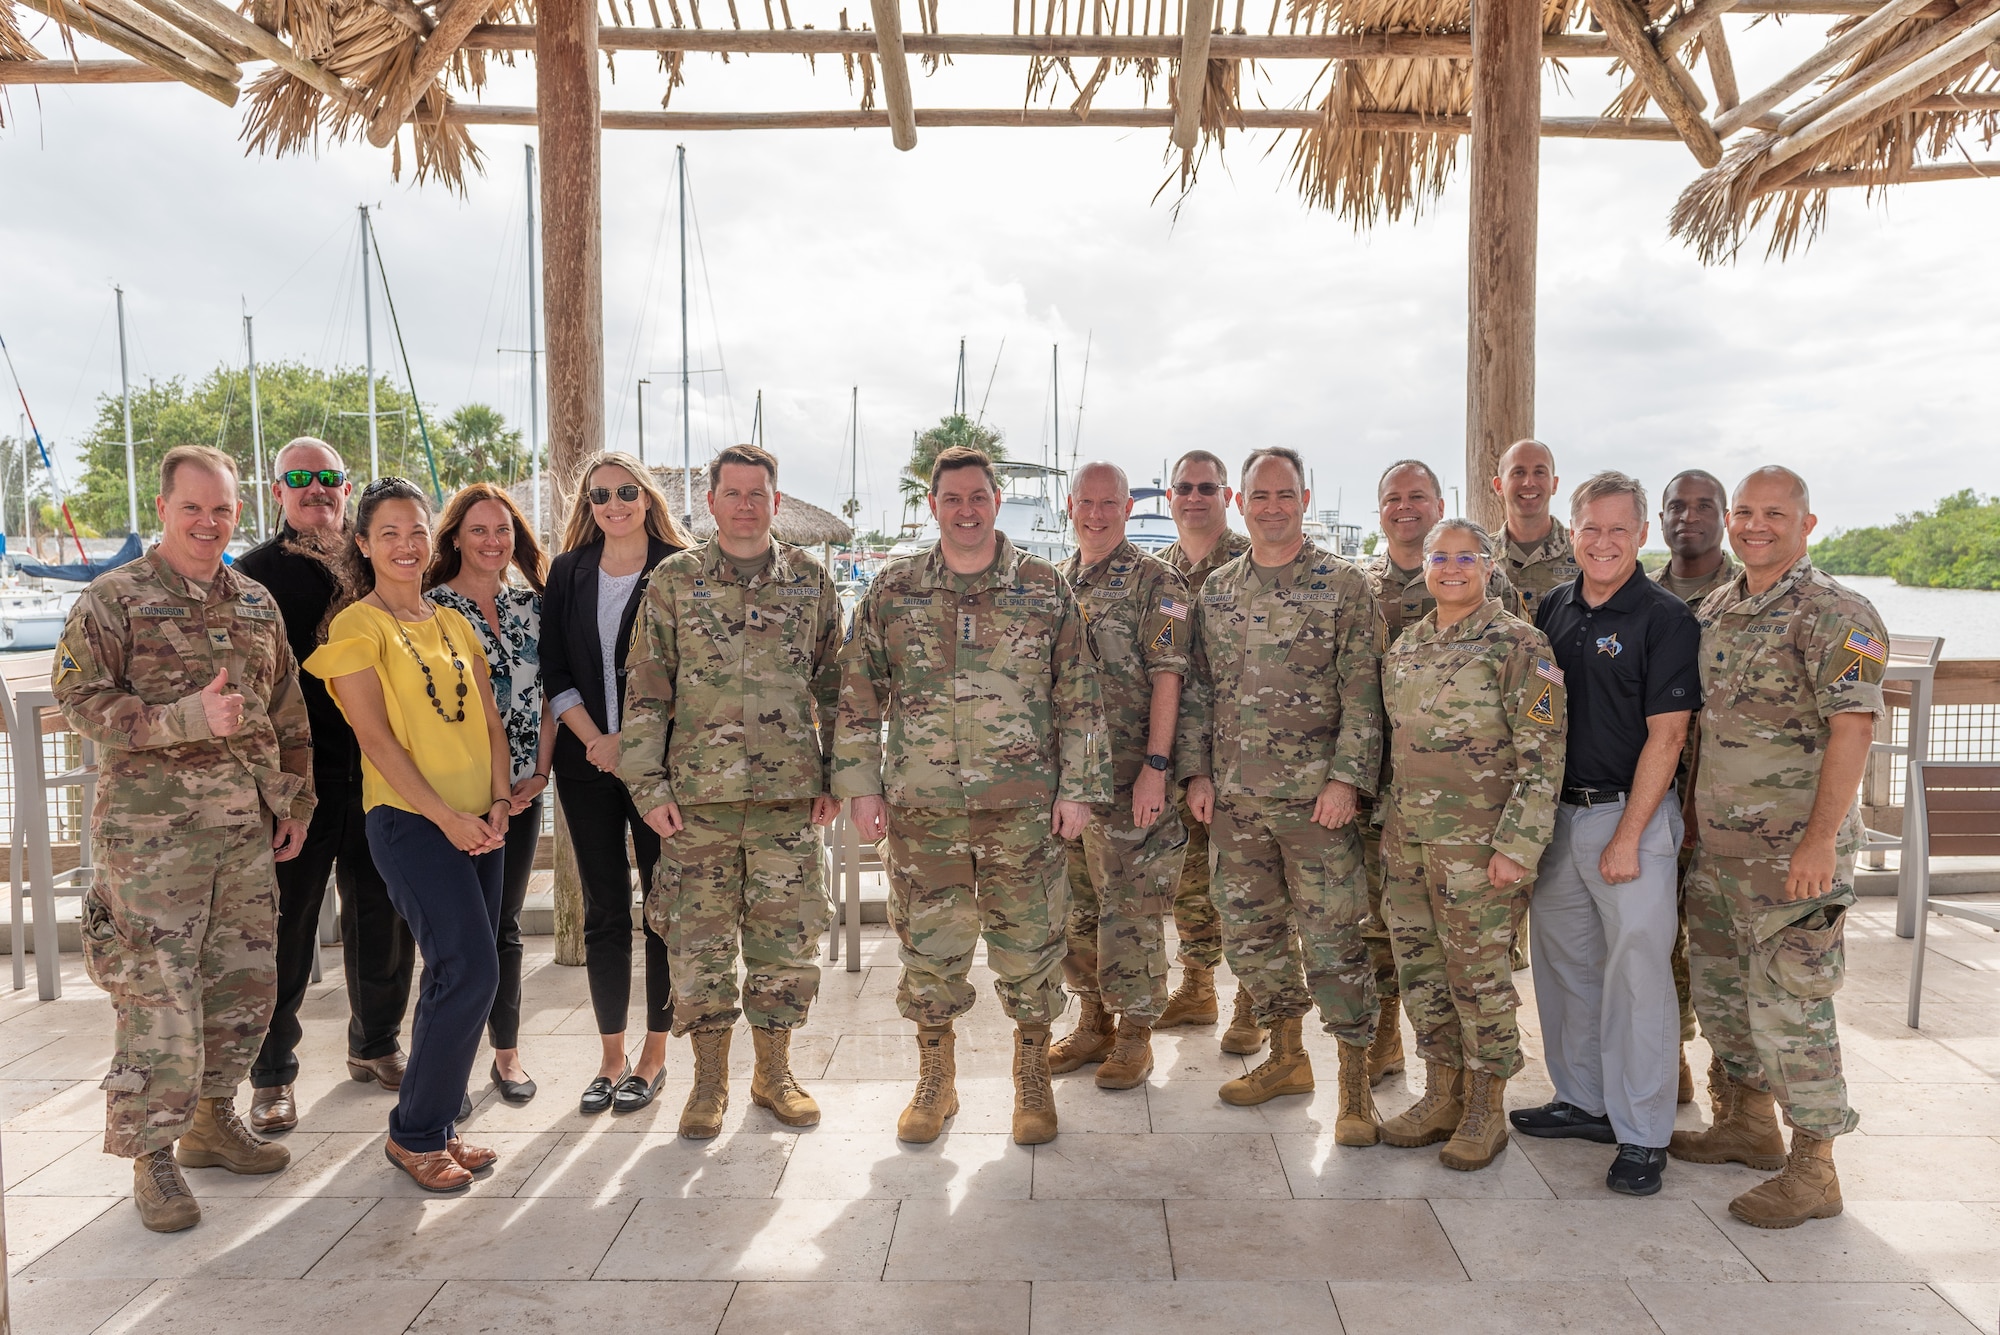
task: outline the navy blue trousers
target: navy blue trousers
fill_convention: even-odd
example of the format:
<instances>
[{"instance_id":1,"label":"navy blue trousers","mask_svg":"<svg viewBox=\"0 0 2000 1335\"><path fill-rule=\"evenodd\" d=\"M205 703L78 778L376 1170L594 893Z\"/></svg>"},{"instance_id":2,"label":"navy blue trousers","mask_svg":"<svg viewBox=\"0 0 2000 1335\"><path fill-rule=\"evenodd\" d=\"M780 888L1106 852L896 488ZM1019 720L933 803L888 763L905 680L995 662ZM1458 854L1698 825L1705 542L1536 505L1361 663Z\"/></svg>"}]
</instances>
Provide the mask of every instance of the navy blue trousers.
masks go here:
<instances>
[{"instance_id":1,"label":"navy blue trousers","mask_svg":"<svg viewBox=\"0 0 2000 1335\"><path fill-rule=\"evenodd\" d=\"M366 827L373 860L387 884L390 900L412 930L424 965L406 1072L389 1122L390 1136L401 1148L418 1153L444 1149L451 1136L500 979L496 942L501 910L504 854L501 850L474 857L457 850L435 824L421 815L381 805L366 812Z\"/></svg>"}]
</instances>

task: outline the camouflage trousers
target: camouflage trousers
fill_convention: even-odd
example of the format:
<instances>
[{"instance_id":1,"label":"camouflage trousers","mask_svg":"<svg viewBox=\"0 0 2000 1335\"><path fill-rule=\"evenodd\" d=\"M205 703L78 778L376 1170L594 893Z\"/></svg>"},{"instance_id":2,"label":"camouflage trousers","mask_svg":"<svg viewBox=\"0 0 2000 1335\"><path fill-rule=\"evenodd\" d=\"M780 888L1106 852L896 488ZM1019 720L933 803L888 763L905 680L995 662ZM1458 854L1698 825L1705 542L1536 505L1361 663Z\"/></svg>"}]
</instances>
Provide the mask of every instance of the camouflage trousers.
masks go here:
<instances>
[{"instance_id":1,"label":"camouflage trousers","mask_svg":"<svg viewBox=\"0 0 2000 1335\"><path fill-rule=\"evenodd\" d=\"M1231 969L1250 996L1258 1021L1305 1015L1317 1004L1326 1031L1353 1045L1373 1042L1378 1003L1368 945L1362 934L1368 907L1360 838L1354 822L1331 832L1310 820L1314 802L1218 796L1210 835L1218 851L1216 865L1225 954Z\"/></svg>"},{"instance_id":2,"label":"camouflage trousers","mask_svg":"<svg viewBox=\"0 0 2000 1335\"><path fill-rule=\"evenodd\" d=\"M1381 903L1401 978L1404 1009L1416 1033L1420 1055L1428 1062L1512 1078L1523 1066L1517 1020L1520 998L1512 982L1513 918L1524 890L1494 888L1486 873L1493 849L1477 845L1423 844L1401 840L1384 847L1384 887Z\"/></svg>"},{"instance_id":3,"label":"camouflage trousers","mask_svg":"<svg viewBox=\"0 0 2000 1335\"><path fill-rule=\"evenodd\" d=\"M1000 1005L1016 1023L1050 1023L1064 1011L1061 976L1069 895L1065 850L1053 834L1051 806L972 810L890 806L883 853L890 886L889 917L901 945L898 1008L905 1017L922 1024L942 1024L970 1011L977 995L968 978L976 946L983 935Z\"/></svg>"},{"instance_id":4,"label":"camouflage trousers","mask_svg":"<svg viewBox=\"0 0 2000 1335\"><path fill-rule=\"evenodd\" d=\"M1844 920L1853 895L1853 854L1838 859L1832 896L1777 907L1787 875L1787 860L1722 858L1698 848L1685 886L1692 996L1703 1034L1732 1079L1772 1094L1791 1125L1823 1138L1854 1130L1859 1119L1849 1105L1842 1069L1833 998L1844 978Z\"/></svg>"},{"instance_id":5,"label":"camouflage trousers","mask_svg":"<svg viewBox=\"0 0 2000 1335\"><path fill-rule=\"evenodd\" d=\"M1182 960L1213 970L1222 963L1220 915L1211 891L1211 846L1208 827L1193 818L1183 787L1175 796L1174 808L1187 834L1178 886L1172 907Z\"/></svg>"},{"instance_id":6,"label":"camouflage trousers","mask_svg":"<svg viewBox=\"0 0 2000 1335\"><path fill-rule=\"evenodd\" d=\"M1068 845L1067 860L1070 897L1064 974L1074 992L1099 995L1107 1010L1151 1027L1167 1005L1167 962L1163 918L1176 898L1187 834L1174 809L1168 806L1150 828L1138 829L1131 823L1131 788L1116 790L1108 814L1094 815L1081 838Z\"/></svg>"},{"instance_id":7,"label":"camouflage trousers","mask_svg":"<svg viewBox=\"0 0 2000 1335\"><path fill-rule=\"evenodd\" d=\"M179 829L154 835L99 835L97 884L84 896L82 927L85 970L113 998L116 1053L103 1087L107 1098L105 1152L130 1158L169 1147L188 1128L200 1097L234 1097L264 1040L276 994L276 884L269 819L259 824L209 829Z\"/></svg>"},{"instance_id":8,"label":"camouflage trousers","mask_svg":"<svg viewBox=\"0 0 2000 1335\"><path fill-rule=\"evenodd\" d=\"M1397 997L1401 991L1398 966L1385 913L1386 874L1383 859L1383 827L1372 820L1372 812L1364 808L1356 814L1356 825L1361 841L1368 896L1368 914L1363 927L1363 937L1367 942L1378 995L1382 999Z\"/></svg>"},{"instance_id":9,"label":"camouflage trousers","mask_svg":"<svg viewBox=\"0 0 2000 1335\"><path fill-rule=\"evenodd\" d=\"M667 947L673 991L673 1033L732 1026L740 1014L754 1027L789 1030L802 1026L819 987L818 946L832 913L825 893L822 840L810 822L811 800L766 803L746 802L682 805L685 829L663 843L645 908L649 924ZM739 942L744 972L739 1010L738 966Z\"/></svg>"}]
</instances>

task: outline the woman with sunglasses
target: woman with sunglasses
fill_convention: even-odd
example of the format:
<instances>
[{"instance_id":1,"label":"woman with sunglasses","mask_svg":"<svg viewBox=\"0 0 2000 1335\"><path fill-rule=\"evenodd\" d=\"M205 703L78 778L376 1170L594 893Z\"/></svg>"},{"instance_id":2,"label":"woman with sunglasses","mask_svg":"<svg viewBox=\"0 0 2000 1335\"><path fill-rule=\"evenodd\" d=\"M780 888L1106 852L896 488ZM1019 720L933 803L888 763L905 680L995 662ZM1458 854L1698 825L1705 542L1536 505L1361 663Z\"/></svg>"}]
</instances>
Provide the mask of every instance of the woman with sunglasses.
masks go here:
<instances>
[{"instance_id":1,"label":"woman with sunglasses","mask_svg":"<svg viewBox=\"0 0 2000 1335\"><path fill-rule=\"evenodd\" d=\"M1426 1092L1416 1105L1385 1123L1381 1138L1391 1145L1414 1147L1445 1141L1439 1160L1454 1170L1483 1169L1507 1143L1504 1085L1522 1066L1510 961L1515 915L1553 833L1565 758L1564 680L1544 635L1487 594L1493 539L1471 520L1446 518L1433 527L1423 542L1424 578L1437 606L1403 633L1382 660L1390 773L1383 838L1383 908L1408 1016L1426 1067Z\"/></svg>"},{"instance_id":2,"label":"woman with sunglasses","mask_svg":"<svg viewBox=\"0 0 2000 1335\"><path fill-rule=\"evenodd\" d=\"M538 1089L522 1064L519 1052L523 952L519 920L536 855L555 739L554 721L543 694L540 666L541 613L546 555L530 524L506 491L492 483L473 483L456 492L440 517L425 586L431 601L462 614L477 632L490 669L492 689L508 741L511 773L511 813L506 837L501 915L498 932L499 984L488 1025L493 1054L491 1076L503 1099L515 1104L531 1101ZM523 583L509 583L509 569L518 571Z\"/></svg>"},{"instance_id":3,"label":"woman with sunglasses","mask_svg":"<svg viewBox=\"0 0 2000 1335\"><path fill-rule=\"evenodd\" d=\"M304 666L324 681L353 729L362 753L365 819L370 849L393 902L414 934L425 965L407 1066L389 1122L386 1157L428 1191L463 1189L498 1158L493 1150L466 1144L455 1130L470 1071L497 988L496 934L501 901L503 848L511 807L507 741L475 633L464 617L425 598L422 581L431 557L431 514L424 494L402 478L380 478L363 491L343 570L351 601L331 619L326 642Z\"/></svg>"},{"instance_id":4,"label":"woman with sunglasses","mask_svg":"<svg viewBox=\"0 0 2000 1335\"><path fill-rule=\"evenodd\" d=\"M602 1046L599 1070L579 1100L583 1114L638 1111L650 1104L662 1080L671 1028L671 993L668 948L648 923L643 925L646 1035L636 1063L628 1063L625 1033L631 992L633 869L626 857L628 835L639 865L641 887L651 886L661 838L648 826L616 773L628 646L648 575L660 561L691 544L670 514L667 500L638 458L622 452L605 452L585 460L560 552L554 559L543 598L541 660L544 688L559 724L554 753L554 771L560 809L569 829L583 895L586 974Z\"/></svg>"}]
</instances>

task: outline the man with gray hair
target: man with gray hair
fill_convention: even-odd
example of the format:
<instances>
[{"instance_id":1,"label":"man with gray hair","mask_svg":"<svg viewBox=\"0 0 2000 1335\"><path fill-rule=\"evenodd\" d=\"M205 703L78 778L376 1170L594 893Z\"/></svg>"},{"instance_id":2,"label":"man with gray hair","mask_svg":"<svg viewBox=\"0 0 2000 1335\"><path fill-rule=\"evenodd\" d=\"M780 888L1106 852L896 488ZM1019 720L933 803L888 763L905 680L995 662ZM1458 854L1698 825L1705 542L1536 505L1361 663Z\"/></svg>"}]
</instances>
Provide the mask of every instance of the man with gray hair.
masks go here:
<instances>
[{"instance_id":1,"label":"man with gray hair","mask_svg":"<svg viewBox=\"0 0 2000 1335\"><path fill-rule=\"evenodd\" d=\"M1572 495L1572 543L1580 574L1550 590L1537 606L1537 625L1548 638L1566 691L1569 722L1564 772L1553 841L1543 859L1532 899L1535 988L1554 1100L1509 1114L1514 1129L1530 1136L1580 1138L1619 1145L1606 1185L1623 1194L1650 1195L1659 1192L1676 1108L1679 1012L1669 959L1677 932L1677 862L1684 826L1672 786L1692 711L1700 705L1700 627L1685 603L1641 572L1637 558L1648 532L1644 486L1621 472L1594 475Z\"/></svg>"}]
</instances>

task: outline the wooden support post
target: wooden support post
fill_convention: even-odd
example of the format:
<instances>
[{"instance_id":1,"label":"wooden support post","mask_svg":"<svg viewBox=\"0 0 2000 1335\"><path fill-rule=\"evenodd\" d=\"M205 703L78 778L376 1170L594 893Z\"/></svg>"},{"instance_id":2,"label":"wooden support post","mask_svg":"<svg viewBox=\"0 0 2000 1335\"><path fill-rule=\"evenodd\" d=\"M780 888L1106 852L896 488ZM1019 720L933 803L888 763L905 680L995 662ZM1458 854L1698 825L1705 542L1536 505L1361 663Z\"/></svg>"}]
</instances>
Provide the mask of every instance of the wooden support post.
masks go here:
<instances>
[{"instance_id":1,"label":"wooden support post","mask_svg":"<svg viewBox=\"0 0 2000 1335\"><path fill-rule=\"evenodd\" d=\"M1215 0L1185 0L1185 12L1180 61L1176 86L1176 104L1172 134L1172 142L1183 151L1192 151L1199 142L1201 112L1206 92L1206 73L1210 50Z\"/></svg>"},{"instance_id":2,"label":"wooden support post","mask_svg":"<svg viewBox=\"0 0 2000 1335\"><path fill-rule=\"evenodd\" d=\"M1722 150L1717 134L1700 115L1700 108L1681 80L1686 74L1685 68L1663 56L1653 43L1644 14L1634 0L1591 0L1591 9L1601 21L1614 48L1620 53L1645 91L1677 129L1702 167L1711 169L1720 161Z\"/></svg>"},{"instance_id":3,"label":"wooden support post","mask_svg":"<svg viewBox=\"0 0 2000 1335\"><path fill-rule=\"evenodd\" d=\"M1535 357L1542 9L1540 0L1473 0L1473 66L1468 288L1466 496L1470 515L1497 531L1500 504L1486 483L1495 474L1499 457L1514 441L1534 435Z\"/></svg>"},{"instance_id":4,"label":"wooden support post","mask_svg":"<svg viewBox=\"0 0 2000 1335\"><path fill-rule=\"evenodd\" d=\"M893 143L898 150L908 151L916 145L916 126L912 89L900 18L900 0L870 0L876 33L877 57Z\"/></svg>"}]
</instances>

